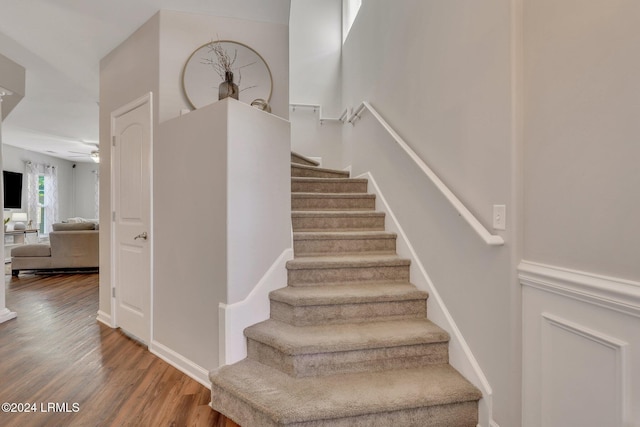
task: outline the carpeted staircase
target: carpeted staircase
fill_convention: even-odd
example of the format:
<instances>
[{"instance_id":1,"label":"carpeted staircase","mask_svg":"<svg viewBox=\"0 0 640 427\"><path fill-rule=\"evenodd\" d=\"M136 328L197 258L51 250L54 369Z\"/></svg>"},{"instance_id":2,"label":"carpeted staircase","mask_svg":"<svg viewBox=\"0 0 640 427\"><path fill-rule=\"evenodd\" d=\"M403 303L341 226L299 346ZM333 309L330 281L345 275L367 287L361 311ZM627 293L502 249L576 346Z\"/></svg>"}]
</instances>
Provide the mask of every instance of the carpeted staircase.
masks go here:
<instances>
[{"instance_id":1,"label":"carpeted staircase","mask_svg":"<svg viewBox=\"0 0 640 427\"><path fill-rule=\"evenodd\" d=\"M320 168L311 160L292 152L292 218L295 258L287 263L288 286L270 293L271 319L245 329L249 357L237 363L211 372L213 408L244 427L283 426L294 427L382 427L477 426L480 392L448 364L448 334L426 318L427 293L419 290L409 282L409 260L398 258L395 247L396 235L384 231L384 213L375 212L375 197L367 193L367 180L349 178L348 172Z\"/></svg>"}]
</instances>

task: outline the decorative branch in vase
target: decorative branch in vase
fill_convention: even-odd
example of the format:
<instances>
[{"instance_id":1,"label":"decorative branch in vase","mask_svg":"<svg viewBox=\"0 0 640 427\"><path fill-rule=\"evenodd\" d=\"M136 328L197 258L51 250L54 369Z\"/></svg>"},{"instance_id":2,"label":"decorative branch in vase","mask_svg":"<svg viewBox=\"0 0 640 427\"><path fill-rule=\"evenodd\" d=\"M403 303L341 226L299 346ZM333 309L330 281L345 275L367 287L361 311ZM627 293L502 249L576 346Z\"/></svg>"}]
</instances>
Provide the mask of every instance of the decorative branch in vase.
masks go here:
<instances>
[{"instance_id":1,"label":"decorative branch in vase","mask_svg":"<svg viewBox=\"0 0 640 427\"><path fill-rule=\"evenodd\" d=\"M234 66L237 59L238 54L236 49L232 57L224 48L220 40L210 42L208 46L211 57L202 59L202 64L210 65L219 76L222 81L219 86L218 91L218 99L221 100L228 97L238 100L240 91L239 86L242 80L241 69L254 64L255 62L240 66ZM237 70L238 78L238 83L234 83L234 70ZM245 90L256 86L251 86L241 89Z\"/></svg>"}]
</instances>

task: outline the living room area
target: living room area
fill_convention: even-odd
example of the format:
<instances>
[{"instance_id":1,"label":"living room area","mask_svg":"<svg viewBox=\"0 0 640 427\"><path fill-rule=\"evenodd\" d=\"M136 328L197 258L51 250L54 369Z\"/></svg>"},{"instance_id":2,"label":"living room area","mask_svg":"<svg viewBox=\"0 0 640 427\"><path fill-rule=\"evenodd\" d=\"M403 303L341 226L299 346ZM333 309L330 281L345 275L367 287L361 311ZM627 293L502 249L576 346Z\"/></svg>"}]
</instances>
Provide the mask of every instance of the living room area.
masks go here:
<instances>
[{"instance_id":1,"label":"living room area","mask_svg":"<svg viewBox=\"0 0 640 427\"><path fill-rule=\"evenodd\" d=\"M97 272L98 246L99 178L99 164L87 157L74 161L21 148L4 143L2 149L4 184L4 222L5 276L23 270L29 271L70 270L81 269L87 271L92 268ZM11 265L12 256L19 257L15 262Z\"/></svg>"}]
</instances>

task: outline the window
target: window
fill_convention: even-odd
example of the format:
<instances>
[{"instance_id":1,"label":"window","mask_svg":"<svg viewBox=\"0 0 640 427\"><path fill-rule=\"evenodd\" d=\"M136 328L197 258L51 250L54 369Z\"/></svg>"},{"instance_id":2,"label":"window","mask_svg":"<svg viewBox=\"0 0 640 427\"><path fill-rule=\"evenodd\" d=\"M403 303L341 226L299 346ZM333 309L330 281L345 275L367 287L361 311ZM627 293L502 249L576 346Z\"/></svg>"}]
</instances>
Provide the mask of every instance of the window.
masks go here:
<instances>
[{"instance_id":1,"label":"window","mask_svg":"<svg viewBox=\"0 0 640 427\"><path fill-rule=\"evenodd\" d=\"M360 9L363 0L343 0L343 44L346 39L353 23Z\"/></svg>"},{"instance_id":2,"label":"window","mask_svg":"<svg viewBox=\"0 0 640 427\"><path fill-rule=\"evenodd\" d=\"M48 234L51 230L53 223L57 221L58 211L57 168L54 166L26 162L27 184L27 214L29 219L33 222L35 222L34 226L44 235Z\"/></svg>"},{"instance_id":3,"label":"window","mask_svg":"<svg viewBox=\"0 0 640 427\"><path fill-rule=\"evenodd\" d=\"M39 226L39 230L40 234L45 234L45 222L44 224L45 216L45 176L41 174L38 177L38 200L37 219L37 223Z\"/></svg>"}]
</instances>

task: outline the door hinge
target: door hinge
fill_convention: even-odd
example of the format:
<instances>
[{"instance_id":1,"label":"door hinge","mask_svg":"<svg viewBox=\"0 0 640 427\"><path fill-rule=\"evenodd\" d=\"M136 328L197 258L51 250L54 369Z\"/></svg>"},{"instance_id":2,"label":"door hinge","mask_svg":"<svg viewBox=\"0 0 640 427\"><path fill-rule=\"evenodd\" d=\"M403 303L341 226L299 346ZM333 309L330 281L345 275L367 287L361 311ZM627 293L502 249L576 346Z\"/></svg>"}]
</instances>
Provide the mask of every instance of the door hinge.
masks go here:
<instances>
[{"instance_id":1,"label":"door hinge","mask_svg":"<svg viewBox=\"0 0 640 427\"><path fill-rule=\"evenodd\" d=\"M115 298L116 296L116 288L114 288L116 287L112 288L112 297Z\"/></svg>"}]
</instances>

